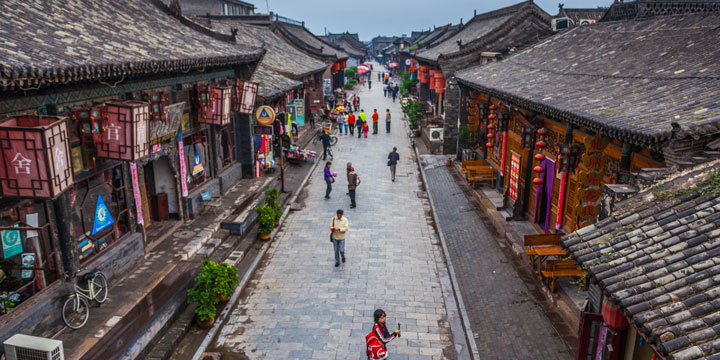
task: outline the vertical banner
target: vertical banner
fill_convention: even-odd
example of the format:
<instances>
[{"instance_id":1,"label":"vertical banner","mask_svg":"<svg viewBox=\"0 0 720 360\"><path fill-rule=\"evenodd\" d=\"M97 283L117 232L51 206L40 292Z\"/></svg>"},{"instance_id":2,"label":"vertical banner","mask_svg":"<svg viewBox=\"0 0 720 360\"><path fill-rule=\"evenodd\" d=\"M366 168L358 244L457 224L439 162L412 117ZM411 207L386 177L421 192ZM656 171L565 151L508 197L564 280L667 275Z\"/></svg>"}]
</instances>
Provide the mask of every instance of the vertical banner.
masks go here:
<instances>
[{"instance_id":1,"label":"vertical banner","mask_svg":"<svg viewBox=\"0 0 720 360\"><path fill-rule=\"evenodd\" d=\"M293 100L293 104L295 105L296 111L296 119L298 126L304 126L305 120L305 100L302 98L297 99Z\"/></svg>"},{"instance_id":2,"label":"vertical banner","mask_svg":"<svg viewBox=\"0 0 720 360\"><path fill-rule=\"evenodd\" d=\"M326 96L330 96L332 93L332 86L331 79L323 79L323 95Z\"/></svg>"},{"instance_id":3,"label":"vertical banner","mask_svg":"<svg viewBox=\"0 0 720 360\"><path fill-rule=\"evenodd\" d=\"M503 141L501 158L500 175L504 177L504 175L506 160L507 143L508 131L504 131L503 134Z\"/></svg>"},{"instance_id":4,"label":"vertical banner","mask_svg":"<svg viewBox=\"0 0 720 360\"><path fill-rule=\"evenodd\" d=\"M565 198L566 187L567 175L567 171L563 171L562 174L560 186L559 190L558 211L555 227L556 231L560 229L562 225L563 215L564 212L563 209Z\"/></svg>"},{"instance_id":5,"label":"vertical banner","mask_svg":"<svg viewBox=\"0 0 720 360\"><path fill-rule=\"evenodd\" d=\"M178 144L180 164L180 170L182 197L186 198L188 195L187 182L187 174L185 158L184 153L184 146L180 136L180 140L178 140Z\"/></svg>"},{"instance_id":6,"label":"vertical banner","mask_svg":"<svg viewBox=\"0 0 720 360\"><path fill-rule=\"evenodd\" d=\"M130 164L133 192L136 207L137 217L137 224L144 224L144 221L142 207L142 198L140 194L138 177L137 172L137 167L136 163L131 162Z\"/></svg>"},{"instance_id":7,"label":"vertical banner","mask_svg":"<svg viewBox=\"0 0 720 360\"><path fill-rule=\"evenodd\" d=\"M509 196L513 201L517 201L519 181L520 163L520 155L515 153L511 151L510 173L509 182Z\"/></svg>"}]
</instances>

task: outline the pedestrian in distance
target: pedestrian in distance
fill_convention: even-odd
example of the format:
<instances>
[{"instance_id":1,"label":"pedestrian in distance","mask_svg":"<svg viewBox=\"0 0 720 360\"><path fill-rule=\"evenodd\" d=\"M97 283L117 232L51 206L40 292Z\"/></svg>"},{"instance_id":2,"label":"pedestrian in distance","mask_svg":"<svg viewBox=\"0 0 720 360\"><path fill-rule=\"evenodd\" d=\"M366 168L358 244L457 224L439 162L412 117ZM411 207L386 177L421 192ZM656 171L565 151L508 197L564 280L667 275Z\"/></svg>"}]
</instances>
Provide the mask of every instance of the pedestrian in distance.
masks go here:
<instances>
[{"instance_id":1,"label":"pedestrian in distance","mask_svg":"<svg viewBox=\"0 0 720 360\"><path fill-rule=\"evenodd\" d=\"M391 127L391 114L389 109L386 109L386 115L385 119L386 125L386 133L390 133Z\"/></svg>"},{"instance_id":2,"label":"pedestrian in distance","mask_svg":"<svg viewBox=\"0 0 720 360\"><path fill-rule=\"evenodd\" d=\"M325 199L330 199L330 194L332 190L332 184L335 180L331 171L330 170L332 163L329 161L327 161L324 170L324 179L326 183L326 192Z\"/></svg>"},{"instance_id":3,"label":"pedestrian in distance","mask_svg":"<svg viewBox=\"0 0 720 360\"><path fill-rule=\"evenodd\" d=\"M330 228L331 232L330 238L333 244L335 259L335 267L339 267L341 259L344 264L346 262L345 251L345 244L346 234L349 228L348 220L343 215L343 209L338 209L335 216L332 219Z\"/></svg>"},{"instance_id":4,"label":"pedestrian in distance","mask_svg":"<svg viewBox=\"0 0 720 360\"><path fill-rule=\"evenodd\" d=\"M381 80L381 73L378 73L378 82L382 81Z\"/></svg>"},{"instance_id":5,"label":"pedestrian in distance","mask_svg":"<svg viewBox=\"0 0 720 360\"><path fill-rule=\"evenodd\" d=\"M369 131L369 127L367 122L365 121L364 121L362 126L364 138L368 138L367 137Z\"/></svg>"},{"instance_id":6,"label":"pedestrian in distance","mask_svg":"<svg viewBox=\"0 0 720 360\"><path fill-rule=\"evenodd\" d=\"M397 148L395 147L394 146L392 152L389 152L387 165L389 166L391 175L391 179L394 183L395 180L396 168L397 163L399 160L399 155L397 152Z\"/></svg>"},{"instance_id":7,"label":"pedestrian in distance","mask_svg":"<svg viewBox=\"0 0 720 360\"><path fill-rule=\"evenodd\" d=\"M373 134L378 134L378 125L379 115L376 108L374 111L372 115L373 127Z\"/></svg>"},{"instance_id":8,"label":"pedestrian in distance","mask_svg":"<svg viewBox=\"0 0 720 360\"><path fill-rule=\"evenodd\" d=\"M387 93L388 87L387 85L383 85L383 91L384 97L387 97Z\"/></svg>"},{"instance_id":9,"label":"pedestrian in distance","mask_svg":"<svg viewBox=\"0 0 720 360\"><path fill-rule=\"evenodd\" d=\"M320 136L321 141L322 139L323 149L323 160L327 160L327 155L329 154L332 161L333 155L330 149L330 142L331 140L329 135L328 135L324 130Z\"/></svg>"},{"instance_id":10,"label":"pedestrian in distance","mask_svg":"<svg viewBox=\"0 0 720 360\"><path fill-rule=\"evenodd\" d=\"M396 84L393 88L392 93L393 104L394 103L395 103L398 93L399 88L398 87Z\"/></svg>"},{"instance_id":11,"label":"pedestrian in distance","mask_svg":"<svg viewBox=\"0 0 720 360\"><path fill-rule=\"evenodd\" d=\"M359 137L360 139L363 126L363 125L366 121L366 116L364 112L364 109L361 109L361 111L358 116L358 139Z\"/></svg>"},{"instance_id":12,"label":"pedestrian in distance","mask_svg":"<svg viewBox=\"0 0 720 360\"><path fill-rule=\"evenodd\" d=\"M349 126L349 132L350 136L354 136L354 131L356 120L355 116L352 110L349 113L347 122Z\"/></svg>"},{"instance_id":13,"label":"pedestrian in distance","mask_svg":"<svg viewBox=\"0 0 720 360\"><path fill-rule=\"evenodd\" d=\"M351 201L350 208L356 208L356 189L359 184L359 178L355 170L349 161L346 166L347 175L348 183L348 193Z\"/></svg>"},{"instance_id":14,"label":"pedestrian in distance","mask_svg":"<svg viewBox=\"0 0 720 360\"><path fill-rule=\"evenodd\" d=\"M372 81L368 76L368 89L371 90Z\"/></svg>"},{"instance_id":15,"label":"pedestrian in distance","mask_svg":"<svg viewBox=\"0 0 720 360\"><path fill-rule=\"evenodd\" d=\"M368 358L373 360L388 359L387 344L388 343L396 338L401 336L401 330L399 329L391 333L388 331L386 323L387 317L386 313L381 308L374 311L374 323L372 331L366 337L366 354Z\"/></svg>"},{"instance_id":16,"label":"pedestrian in distance","mask_svg":"<svg viewBox=\"0 0 720 360\"><path fill-rule=\"evenodd\" d=\"M337 119L339 131L339 135L343 135L343 130L345 126L346 122L346 118L344 112L342 112L338 115Z\"/></svg>"}]
</instances>

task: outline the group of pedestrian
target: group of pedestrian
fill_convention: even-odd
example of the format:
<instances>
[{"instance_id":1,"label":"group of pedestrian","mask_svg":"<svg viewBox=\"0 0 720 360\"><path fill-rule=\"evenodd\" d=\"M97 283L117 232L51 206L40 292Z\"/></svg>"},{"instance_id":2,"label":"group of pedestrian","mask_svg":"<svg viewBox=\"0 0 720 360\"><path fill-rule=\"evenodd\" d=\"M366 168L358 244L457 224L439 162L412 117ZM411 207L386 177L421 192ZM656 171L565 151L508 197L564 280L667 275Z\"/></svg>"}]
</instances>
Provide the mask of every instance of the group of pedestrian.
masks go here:
<instances>
[{"instance_id":1,"label":"group of pedestrian","mask_svg":"<svg viewBox=\"0 0 720 360\"><path fill-rule=\"evenodd\" d=\"M391 96L393 100L394 103L399 93L399 86L395 83L391 83L384 84L383 91L385 97Z\"/></svg>"}]
</instances>

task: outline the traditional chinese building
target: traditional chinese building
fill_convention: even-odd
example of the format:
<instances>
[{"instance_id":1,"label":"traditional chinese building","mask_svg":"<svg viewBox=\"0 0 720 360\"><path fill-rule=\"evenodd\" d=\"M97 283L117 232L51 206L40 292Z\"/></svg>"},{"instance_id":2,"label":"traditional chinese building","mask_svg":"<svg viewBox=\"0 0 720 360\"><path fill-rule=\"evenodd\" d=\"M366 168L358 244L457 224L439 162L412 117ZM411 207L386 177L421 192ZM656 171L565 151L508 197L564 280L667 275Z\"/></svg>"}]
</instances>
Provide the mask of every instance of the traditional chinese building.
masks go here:
<instances>
[{"instance_id":1,"label":"traditional chinese building","mask_svg":"<svg viewBox=\"0 0 720 360\"><path fill-rule=\"evenodd\" d=\"M589 296L582 310L576 359L654 359L681 360L717 358L720 353L720 303L719 299L720 277L720 162L714 161L673 177L613 206L612 215L597 223L583 228L563 238L561 243L576 262L588 270Z\"/></svg>"},{"instance_id":2,"label":"traditional chinese building","mask_svg":"<svg viewBox=\"0 0 720 360\"><path fill-rule=\"evenodd\" d=\"M199 210L201 193L217 196L241 176L241 148L253 146L249 132L238 134L250 126L248 114L252 113L257 85L249 81L266 50L239 44L233 35L214 32L178 16L160 1L70 0L72 1L0 2L0 58L0 180L0 234L11 242L3 250L1 291L19 294L19 301L0 318L0 340L17 333L50 337L61 327L61 302L71 290L78 268L100 269L110 281L126 273L144 254L149 239L143 236L167 221L179 221Z\"/></svg>"},{"instance_id":3,"label":"traditional chinese building","mask_svg":"<svg viewBox=\"0 0 720 360\"><path fill-rule=\"evenodd\" d=\"M720 73L717 36L710 36L719 23L716 3L672 3L643 1L635 3L631 15L587 26L578 26L518 53L502 61L463 70L456 74L460 87L461 104L458 121L464 135L459 141L459 156L466 159L476 156L486 159L497 171L499 188L516 218L526 217L543 232L572 231L593 223L601 211L601 193L612 190L604 184L635 183L650 169L688 166L707 160L716 146L720 117L720 105L716 100L720 87L715 74ZM608 12L619 13L613 6ZM617 3L625 9L630 5Z\"/></svg>"},{"instance_id":4,"label":"traditional chinese building","mask_svg":"<svg viewBox=\"0 0 720 360\"><path fill-rule=\"evenodd\" d=\"M443 152L447 154L456 154L457 132L457 106L459 102L457 86L454 76L455 72L473 65L483 64L494 61L518 47L533 42L550 34L550 16L532 1L527 1L512 6L486 13L476 15L454 33L441 41L417 51L414 56L420 61L420 98L424 100L429 99L434 106L434 116L443 128Z\"/></svg>"},{"instance_id":5,"label":"traditional chinese building","mask_svg":"<svg viewBox=\"0 0 720 360\"><path fill-rule=\"evenodd\" d=\"M321 36L322 39L341 48L349 55L348 62L348 67L357 66L360 64L366 55L368 48L365 44L360 41L357 33L352 33L347 32L336 34L330 33L325 36Z\"/></svg>"},{"instance_id":6,"label":"traditional chinese building","mask_svg":"<svg viewBox=\"0 0 720 360\"><path fill-rule=\"evenodd\" d=\"M174 2L182 8L182 13L187 16L210 15L236 15L240 16L249 15L254 15L256 7L252 4L244 1L236 0L163 0L167 4L171 6Z\"/></svg>"}]
</instances>

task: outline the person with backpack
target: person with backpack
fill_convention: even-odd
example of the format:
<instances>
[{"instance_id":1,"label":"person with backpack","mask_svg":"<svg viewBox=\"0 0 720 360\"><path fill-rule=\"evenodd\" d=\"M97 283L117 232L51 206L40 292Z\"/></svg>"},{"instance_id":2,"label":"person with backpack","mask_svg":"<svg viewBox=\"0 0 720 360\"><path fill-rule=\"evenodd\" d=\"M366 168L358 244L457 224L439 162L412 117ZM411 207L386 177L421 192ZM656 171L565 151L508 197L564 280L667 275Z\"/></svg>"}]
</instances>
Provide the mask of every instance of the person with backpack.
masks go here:
<instances>
[{"instance_id":1,"label":"person with backpack","mask_svg":"<svg viewBox=\"0 0 720 360\"><path fill-rule=\"evenodd\" d=\"M333 244L335 259L335 267L340 266L340 260L344 263L346 262L345 251L345 244L346 233L349 228L349 224L347 218L343 216L343 209L338 209L331 222L331 228L330 226L331 233L330 237Z\"/></svg>"},{"instance_id":2,"label":"person with backpack","mask_svg":"<svg viewBox=\"0 0 720 360\"><path fill-rule=\"evenodd\" d=\"M391 334L387 329L386 324L386 314L381 308L374 311L374 325L372 331L366 335L366 354L368 358L374 360L387 359L388 355L386 344L398 337L401 337L401 331L398 329Z\"/></svg>"},{"instance_id":3,"label":"person with backpack","mask_svg":"<svg viewBox=\"0 0 720 360\"><path fill-rule=\"evenodd\" d=\"M356 189L360 182L359 177L352 166L352 164L348 161L346 168L347 172L348 186L348 193L351 201L350 208L356 208Z\"/></svg>"}]
</instances>

